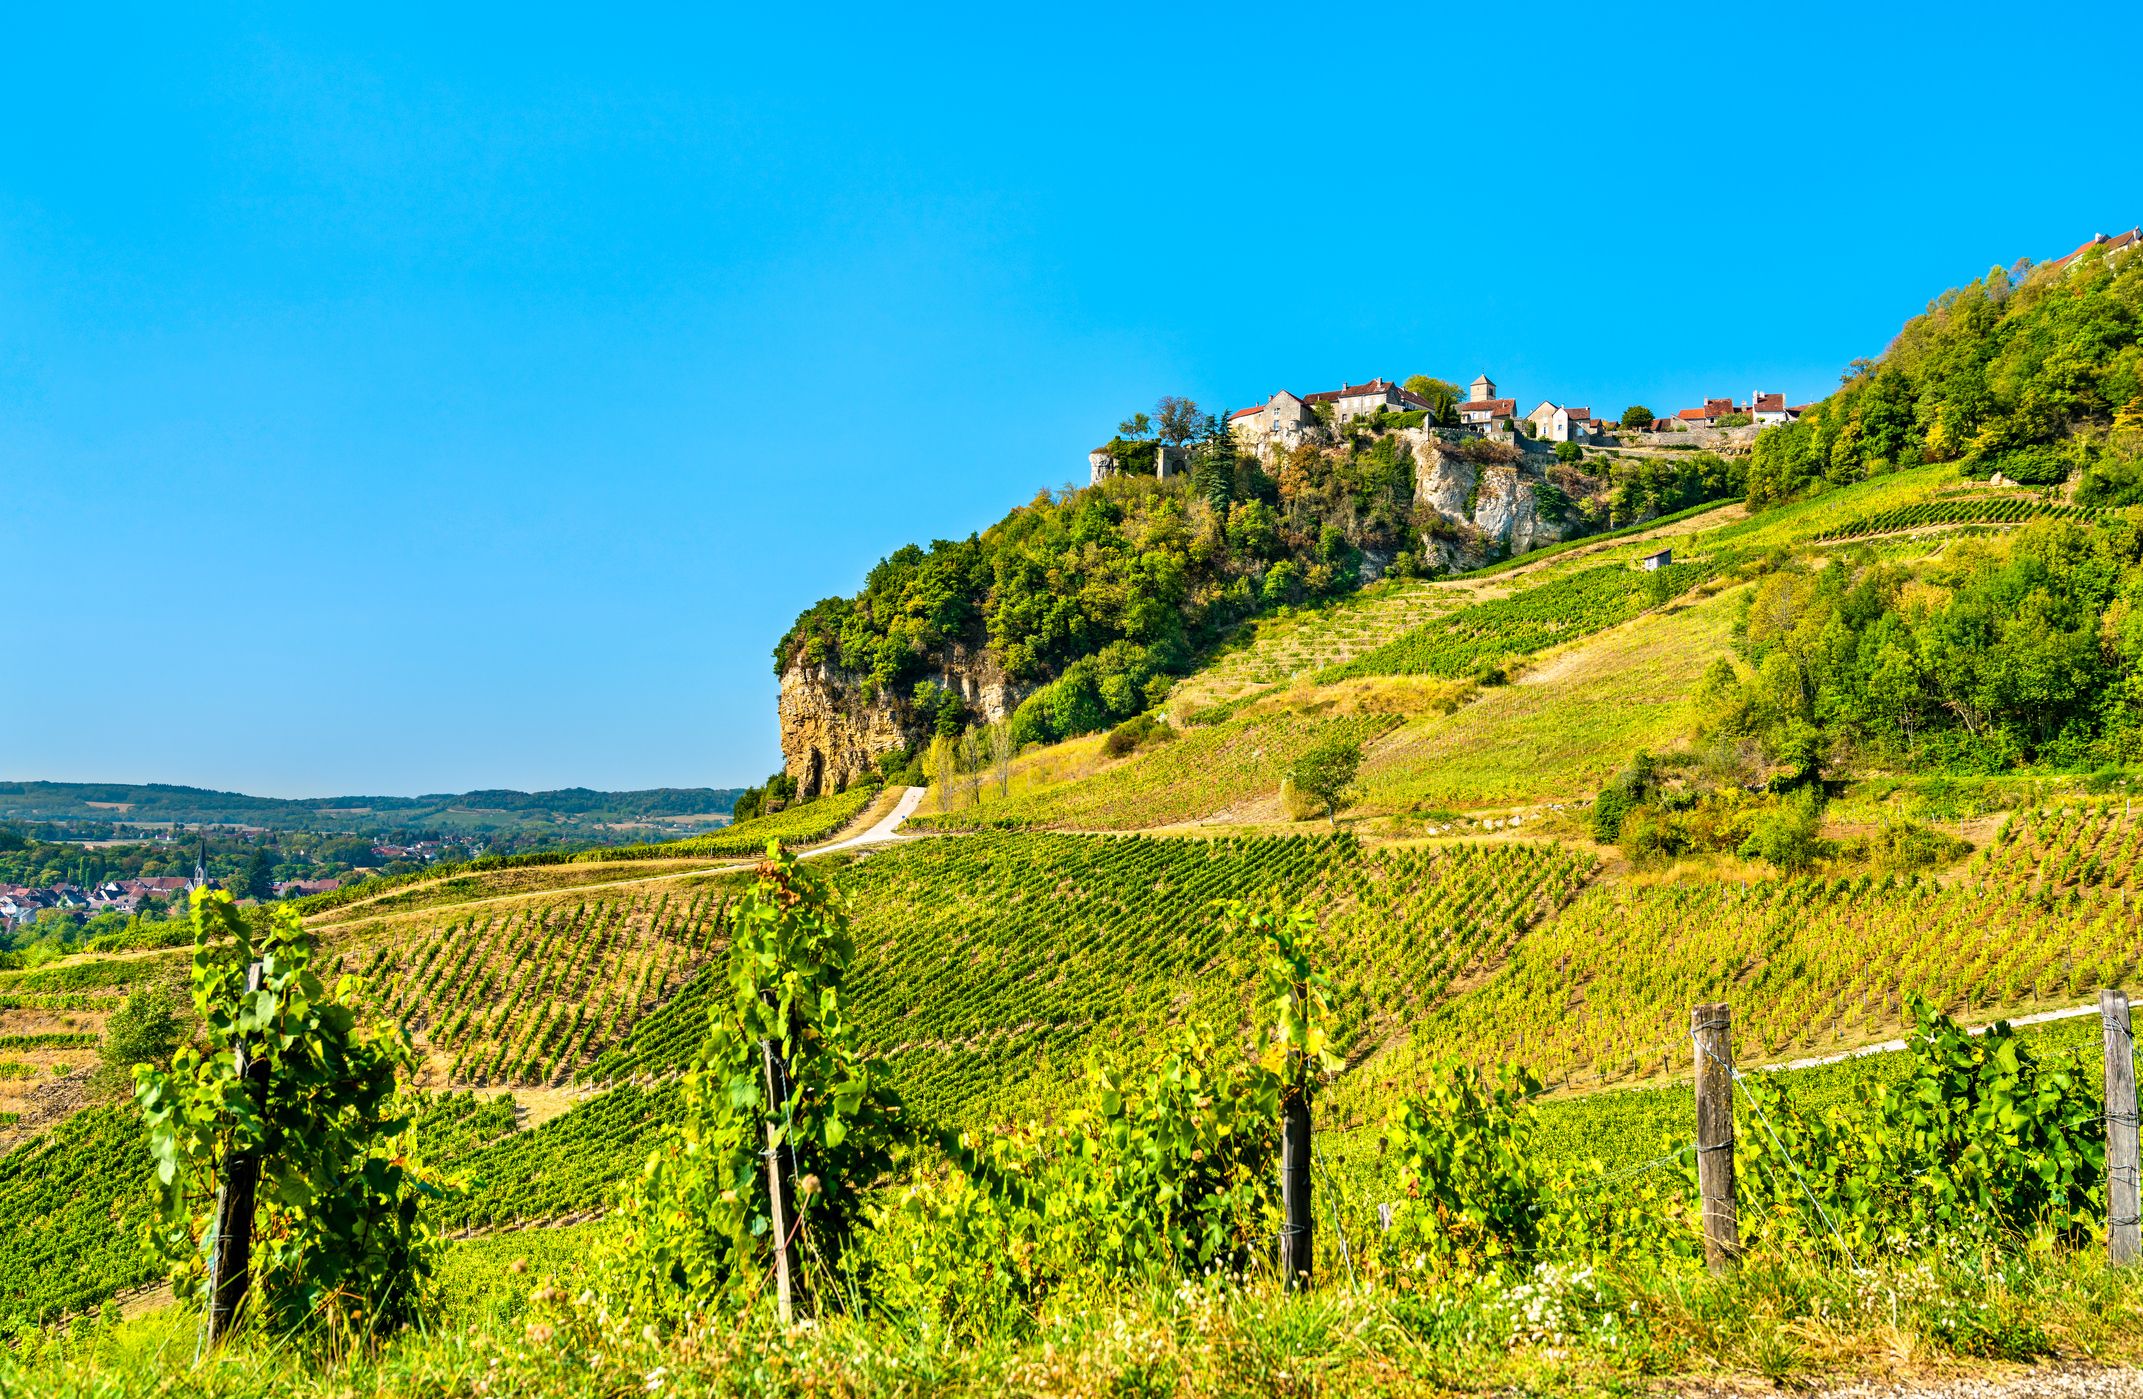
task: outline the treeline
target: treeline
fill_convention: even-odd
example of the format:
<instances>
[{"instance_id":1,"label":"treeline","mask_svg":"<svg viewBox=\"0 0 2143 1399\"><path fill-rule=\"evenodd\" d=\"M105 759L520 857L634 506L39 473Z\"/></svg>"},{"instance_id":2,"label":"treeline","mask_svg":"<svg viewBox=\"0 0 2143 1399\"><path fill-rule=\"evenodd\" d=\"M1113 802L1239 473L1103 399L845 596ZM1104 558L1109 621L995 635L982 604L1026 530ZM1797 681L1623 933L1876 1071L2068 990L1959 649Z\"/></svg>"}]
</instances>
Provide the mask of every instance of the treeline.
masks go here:
<instances>
[{"instance_id":1,"label":"treeline","mask_svg":"<svg viewBox=\"0 0 2143 1399\"><path fill-rule=\"evenodd\" d=\"M2075 768L2143 759L2143 531L2127 519L2099 523L2052 519L2028 523L2007 539L1969 539L1921 565L1834 560L1821 569L1793 563L1759 578L1736 630L1737 658L1714 662L1695 698L1703 731L1715 739L1754 742L1777 768L1806 779L1851 762L1989 772L2028 762Z\"/></svg>"},{"instance_id":2,"label":"treeline","mask_svg":"<svg viewBox=\"0 0 2143 1399\"><path fill-rule=\"evenodd\" d=\"M1264 610L1343 594L1357 587L1368 556L1407 572L1419 537L1413 514L1413 462L1403 439L1358 440L1340 450L1297 452L1267 472L1215 422L1192 450L1188 482L1123 473L1089 489L1039 496L978 536L900 549L872 569L860 594L823 600L804 613L774 648L774 668L829 662L862 677L868 695L888 694L917 707L930 731L956 734L969 719L958 696L934 686L930 678L945 660L991 653L1013 683L1045 686L1021 708L1021 742L1100 729L1145 710L1205 647L1236 622Z\"/></svg>"},{"instance_id":3,"label":"treeline","mask_svg":"<svg viewBox=\"0 0 2143 1399\"><path fill-rule=\"evenodd\" d=\"M1929 463L1956 462L1970 476L2049 486L2080 474L2079 499L2087 505L2143 502L2143 258L2089 253L2065 268L1992 270L1981 280L1946 294L1906 324L1880 360L1854 362L1841 389L1793 424L1764 430L1755 440L1748 469L1748 501L1758 508L1883 473Z\"/></svg>"}]
</instances>

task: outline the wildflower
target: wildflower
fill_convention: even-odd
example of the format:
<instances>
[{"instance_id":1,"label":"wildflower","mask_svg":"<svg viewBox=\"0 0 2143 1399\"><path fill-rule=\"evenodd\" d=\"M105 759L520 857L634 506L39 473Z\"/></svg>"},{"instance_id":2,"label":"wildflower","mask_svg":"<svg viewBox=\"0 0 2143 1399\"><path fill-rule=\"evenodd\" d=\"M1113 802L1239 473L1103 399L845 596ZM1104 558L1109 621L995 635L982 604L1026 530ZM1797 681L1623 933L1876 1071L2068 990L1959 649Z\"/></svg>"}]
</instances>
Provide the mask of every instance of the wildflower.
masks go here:
<instances>
[{"instance_id":1,"label":"wildflower","mask_svg":"<svg viewBox=\"0 0 2143 1399\"><path fill-rule=\"evenodd\" d=\"M527 1325L525 1335L530 1344L537 1346L547 1346L554 1337L555 1331L551 1325L541 1322L532 1322Z\"/></svg>"}]
</instances>

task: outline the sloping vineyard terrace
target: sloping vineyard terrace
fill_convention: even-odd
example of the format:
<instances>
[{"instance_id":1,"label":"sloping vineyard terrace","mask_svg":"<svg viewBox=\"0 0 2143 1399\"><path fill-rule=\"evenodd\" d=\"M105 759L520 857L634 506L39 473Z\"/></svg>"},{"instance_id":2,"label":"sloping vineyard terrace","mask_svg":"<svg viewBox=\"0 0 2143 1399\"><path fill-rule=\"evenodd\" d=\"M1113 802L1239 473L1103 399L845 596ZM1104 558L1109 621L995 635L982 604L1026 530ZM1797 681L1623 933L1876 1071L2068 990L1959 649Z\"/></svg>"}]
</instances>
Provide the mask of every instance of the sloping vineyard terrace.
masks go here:
<instances>
[{"instance_id":1,"label":"sloping vineyard terrace","mask_svg":"<svg viewBox=\"0 0 2143 1399\"><path fill-rule=\"evenodd\" d=\"M2089 519L2109 512L2026 498L1993 496L1935 500L1901 506L1856 519L1815 536L1816 543L1826 543L1943 526L1978 524L2017 524L2040 518Z\"/></svg>"},{"instance_id":2,"label":"sloping vineyard terrace","mask_svg":"<svg viewBox=\"0 0 2143 1399\"><path fill-rule=\"evenodd\" d=\"M415 935L368 939L344 954L344 966L365 976L386 1014L398 1018L448 1064L448 1077L459 1084L560 1083L624 1036L645 1011L663 1002L714 956L721 934L724 895L710 887L692 887L569 900L474 914Z\"/></svg>"},{"instance_id":3,"label":"sloping vineyard terrace","mask_svg":"<svg viewBox=\"0 0 2143 1399\"><path fill-rule=\"evenodd\" d=\"M1461 676L1480 673L1504 659L1521 657L1607 629L1686 592L1721 568L1723 559L1683 562L1647 573L1619 563L1585 569L1501 598L1471 606L1429 623L1364 656L1318 675L1320 684L1366 676L1399 675Z\"/></svg>"},{"instance_id":4,"label":"sloping vineyard terrace","mask_svg":"<svg viewBox=\"0 0 2143 1399\"><path fill-rule=\"evenodd\" d=\"M1697 1002L1726 999L1735 1005L1735 1037L1752 1061L1783 1059L1889 1038L1907 1027L1904 995L1918 990L1951 1012L1977 1019L2081 1003L2099 986L2121 985L2137 972L2131 876L2132 826L2114 833L2079 822L2051 843L2057 853L2045 872L2007 846L1952 884L1906 876L1594 887L1517 945L1504 967L1485 984L1440 1008L1419 1027L1413 1045L1373 1061L1343 1087L1343 1094L1372 1097L1406 1090L1430 1057L1451 1053L1483 1065L1504 1059L1526 1064L1552 1085L1590 1086L1686 1068L1688 1009Z\"/></svg>"},{"instance_id":5,"label":"sloping vineyard terrace","mask_svg":"<svg viewBox=\"0 0 2143 1399\"><path fill-rule=\"evenodd\" d=\"M1365 850L1348 836L1201 839L1003 833L918 842L857 861L841 877L854 911L858 959L846 989L850 1008L869 1046L891 1059L900 1088L920 1114L944 1121L983 1122L1029 1117L1097 1051L1118 1051L1172 1022L1197 1017L1231 1030L1242 1020L1257 948L1228 942L1212 912L1214 899L1282 897L1310 905L1323 925L1332 968L1351 985L1358 1042L1371 1043L1434 1006L1460 977L1490 963L1539 918L1570 900L1591 872L1592 856L1549 844L1495 843ZM654 1076L679 1068L705 1029L705 996L723 991L717 966L596 1064L590 1077Z\"/></svg>"}]
</instances>

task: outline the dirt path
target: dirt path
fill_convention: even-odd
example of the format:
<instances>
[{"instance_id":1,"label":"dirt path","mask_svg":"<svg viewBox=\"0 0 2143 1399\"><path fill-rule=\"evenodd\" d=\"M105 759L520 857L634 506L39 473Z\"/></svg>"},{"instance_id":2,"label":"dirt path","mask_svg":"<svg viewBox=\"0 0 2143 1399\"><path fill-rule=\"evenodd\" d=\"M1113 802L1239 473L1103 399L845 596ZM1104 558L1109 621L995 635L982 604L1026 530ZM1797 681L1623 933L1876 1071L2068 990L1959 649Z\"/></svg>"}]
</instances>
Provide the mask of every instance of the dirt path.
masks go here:
<instances>
[{"instance_id":1,"label":"dirt path","mask_svg":"<svg viewBox=\"0 0 2143 1399\"><path fill-rule=\"evenodd\" d=\"M1818 1399L2126 1399L2143 1395L2143 1370L2068 1364L2060 1364L1946 1379L1859 1381L1809 1391ZM1735 1386L1670 1385L1670 1393L1691 1396L1731 1395L1741 1399L1753 1394L1776 1394L1776 1386L1755 1383Z\"/></svg>"},{"instance_id":2,"label":"dirt path","mask_svg":"<svg viewBox=\"0 0 2143 1399\"><path fill-rule=\"evenodd\" d=\"M618 879L566 886L560 889L526 890L393 913L368 915L378 919L432 915L446 908L461 910L564 893L573 893L726 874L752 868L756 859L728 859L667 873L630 875ZM865 845L918 838L900 830L919 805L927 788L908 787L889 812L864 832L799 851L799 858L809 859ZM346 927L367 921L367 917L347 918L338 916L366 906L357 903L333 911L334 921L313 925L322 929ZM422 886L406 886L389 894L401 894Z\"/></svg>"}]
</instances>

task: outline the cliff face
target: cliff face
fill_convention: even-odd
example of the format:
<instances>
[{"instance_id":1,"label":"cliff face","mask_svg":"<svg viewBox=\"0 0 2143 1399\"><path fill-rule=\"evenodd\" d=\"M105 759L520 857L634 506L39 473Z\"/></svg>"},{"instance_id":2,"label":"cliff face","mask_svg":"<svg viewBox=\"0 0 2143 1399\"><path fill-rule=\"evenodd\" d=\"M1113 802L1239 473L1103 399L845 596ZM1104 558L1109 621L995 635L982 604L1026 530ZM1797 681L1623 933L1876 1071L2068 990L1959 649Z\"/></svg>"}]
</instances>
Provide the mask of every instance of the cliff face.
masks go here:
<instances>
[{"instance_id":1,"label":"cliff face","mask_svg":"<svg viewBox=\"0 0 2143 1399\"><path fill-rule=\"evenodd\" d=\"M1513 463L1476 463L1433 434L1423 433L1414 439L1417 463L1415 500L1456 527L1456 536L1432 541L1428 564L1461 570L1478 566L1496 553L1520 554L1564 539L1564 525L1541 514L1533 488L1547 479L1544 454L1524 453Z\"/></svg>"},{"instance_id":2,"label":"cliff face","mask_svg":"<svg viewBox=\"0 0 2143 1399\"><path fill-rule=\"evenodd\" d=\"M868 698L862 677L827 664L791 664L782 672L778 710L785 772L798 783L800 801L836 790L875 770L880 756L928 743L932 718L919 713L910 699L915 682L911 680L897 695L883 692ZM972 717L993 723L1007 716L1031 689L1010 683L992 658L958 649L927 678L961 695Z\"/></svg>"}]
</instances>

